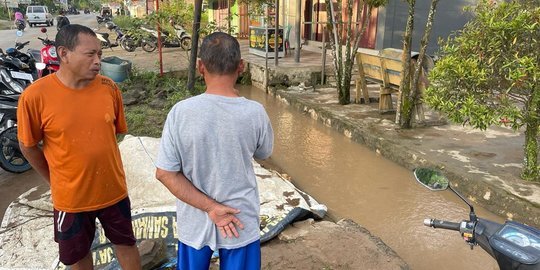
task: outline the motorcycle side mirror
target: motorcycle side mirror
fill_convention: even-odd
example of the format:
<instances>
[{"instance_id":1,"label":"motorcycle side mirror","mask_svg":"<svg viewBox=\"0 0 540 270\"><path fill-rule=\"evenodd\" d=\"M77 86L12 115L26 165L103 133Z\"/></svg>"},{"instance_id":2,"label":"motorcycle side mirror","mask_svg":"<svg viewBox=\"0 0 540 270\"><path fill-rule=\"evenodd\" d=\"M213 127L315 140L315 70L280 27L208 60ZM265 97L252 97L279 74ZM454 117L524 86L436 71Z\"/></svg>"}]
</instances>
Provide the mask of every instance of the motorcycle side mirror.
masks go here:
<instances>
[{"instance_id":1,"label":"motorcycle side mirror","mask_svg":"<svg viewBox=\"0 0 540 270\"><path fill-rule=\"evenodd\" d=\"M414 170L414 175L417 181L424 186L429 189L433 191L440 191L448 189L449 185L449 180L439 171L427 168L418 168Z\"/></svg>"},{"instance_id":2,"label":"motorcycle side mirror","mask_svg":"<svg viewBox=\"0 0 540 270\"><path fill-rule=\"evenodd\" d=\"M416 168L413 172L416 180L425 187L433 191L440 191L444 190L449 189L459 197L463 201L469 206L470 210L469 216L471 221L476 221L477 219L473 206L461 194L452 188L448 179L443 173L437 170L429 168Z\"/></svg>"},{"instance_id":3,"label":"motorcycle side mirror","mask_svg":"<svg viewBox=\"0 0 540 270\"><path fill-rule=\"evenodd\" d=\"M16 36L18 37L22 37L23 35L23 31L19 30L17 31L16 32Z\"/></svg>"},{"instance_id":4,"label":"motorcycle side mirror","mask_svg":"<svg viewBox=\"0 0 540 270\"><path fill-rule=\"evenodd\" d=\"M44 27L43 27L39 30L43 33L46 33L47 31L48 30Z\"/></svg>"},{"instance_id":5,"label":"motorcycle side mirror","mask_svg":"<svg viewBox=\"0 0 540 270\"><path fill-rule=\"evenodd\" d=\"M35 66L37 70L44 70L46 68L46 64L41 62L37 62L39 63L35 63Z\"/></svg>"}]
</instances>

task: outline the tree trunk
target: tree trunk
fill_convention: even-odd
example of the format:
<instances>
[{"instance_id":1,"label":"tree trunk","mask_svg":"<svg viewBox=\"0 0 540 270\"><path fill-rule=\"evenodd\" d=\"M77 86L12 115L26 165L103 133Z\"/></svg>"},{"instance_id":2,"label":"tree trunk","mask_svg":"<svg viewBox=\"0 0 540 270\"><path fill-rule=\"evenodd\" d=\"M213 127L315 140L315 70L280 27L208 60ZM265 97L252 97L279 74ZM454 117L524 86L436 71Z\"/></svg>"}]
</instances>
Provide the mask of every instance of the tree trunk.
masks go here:
<instances>
[{"instance_id":1,"label":"tree trunk","mask_svg":"<svg viewBox=\"0 0 540 270\"><path fill-rule=\"evenodd\" d=\"M196 70L196 65L198 49L199 41L199 32L201 16L202 4L202 0L196 0L194 7L194 17L193 28L192 45L189 65L188 74L188 80L187 87L190 92L194 91L195 80Z\"/></svg>"},{"instance_id":2,"label":"tree trunk","mask_svg":"<svg viewBox=\"0 0 540 270\"><path fill-rule=\"evenodd\" d=\"M342 69L343 61L343 57L341 44L340 39L341 33L340 29L341 25L337 23L334 14L335 14L332 2L333 1L327 0L326 1L329 29L331 30L330 40L331 39L333 59L334 65L334 72L336 77L338 97L339 102L341 105L341 89L342 75L343 67ZM338 22L340 22L341 14L342 13L338 13L337 16ZM341 1L338 1L338 6L341 5Z\"/></svg>"},{"instance_id":3,"label":"tree trunk","mask_svg":"<svg viewBox=\"0 0 540 270\"><path fill-rule=\"evenodd\" d=\"M540 114L539 110L540 102L540 90L537 86L533 91L531 98L527 106L527 114L525 119L526 123L525 138L525 154L522 175L521 175L523 179L527 180L540 182L540 178L538 164L538 134L540 122Z\"/></svg>"},{"instance_id":4,"label":"tree trunk","mask_svg":"<svg viewBox=\"0 0 540 270\"><path fill-rule=\"evenodd\" d=\"M354 58L352 58L351 53L351 38L345 38L345 61L343 67L343 73L341 85L339 93L339 102L342 106L350 103L350 86L352 74L352 67L354 62ZM352 35L352 23L353 19L352 14L352 9L354 2L353 0L347 0L347 12L348 18L346 24L346 28L345 33L348 35ZM340 40L342 39L342 36L339 36ZM343 20L341 20L344 24Z\"/></svg>"},{"instance_id":5,"label":"tree trunk","mask_svg":"<svg viewBox=\"0 0 540 270\"><path fill-rule=\"evenodd\" d=\"M367 28L371 14L371 7L368 8L368 12L361 27L354 27L354 32L352 27L353 19L352 13L355 0L347 0L347 13L349 16L347 23L343 22L341 9L342 5L342 1L337 1L338 10L336 14L330 0L326 1L328 16L328 28L332 33L331 37L332 51L334 58L334 68L337 84L338 100L341 105L345 105L350 103L350 86L352 75L352 71L356 54L360 43L361 37ZM345 41L345 52L343 52L342 43L343 32L350 36Z\"/></svg>"},{"instance_id":6,"label":"tree trunk","mask_svg":"<svg viewBox=\"0 0 540 270\"><path fill-rule=\"evenodd\" d=\"M411 101L407 98L410 94L411 90L411 66L410 68L411 60L411 55L412 35L414 28L414 18L415 0L408 0L409 5L408 14L408 19L406 27L406 31L404 36L404 40L402 60L402 78L399 89L397 109L396 116L396 123L402 128L410 128L409 123L405 122L402 116L403 114L408 115L412 109L413 105Z\"/></svg>"},{"instance_id":7,"label":"tree trunk","mask_svg":"<svg viewBox=\"0 0 540 270\"><path fill-rule=\"evenodd\" d=\"M403 128L407 128L412 127L412 123L414 118L414 113L416 110L416 106L420 103L421 94L419 84L419 80L422 73L427 47L432 28L433 23L437 5L440 0L432 0L430 9L426 24L425 32L421 41L421 47L418 59L416 65L414 75L412 80L411 88L412 88L409 96L403 96L404 99L409 99L405 103L411 104L411 110L404 110L401 117L402 119L401 123Z\"/></svg>"}]
</instances>

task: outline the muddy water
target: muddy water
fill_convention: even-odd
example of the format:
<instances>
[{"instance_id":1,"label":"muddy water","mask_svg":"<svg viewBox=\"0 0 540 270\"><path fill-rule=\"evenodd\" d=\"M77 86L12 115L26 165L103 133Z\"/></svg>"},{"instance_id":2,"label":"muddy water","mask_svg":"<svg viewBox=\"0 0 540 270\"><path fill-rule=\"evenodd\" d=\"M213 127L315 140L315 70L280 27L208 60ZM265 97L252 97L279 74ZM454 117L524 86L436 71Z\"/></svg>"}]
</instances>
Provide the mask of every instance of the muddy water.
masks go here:
<instances>
[{"instance_id":1,"label":"muddy water","mask_svg":"<svg viewBox=\"0 0 540 270\"><path fill-rule=\"evenodd\" d=\"M292 109L258 88L240 87L242 96L261 102L266 108L273 125L275 136L274 153L268 161L290 175L294 184L328 206L331 216L349 218L365 227L391 247L414 269L426 270L481 269L498 269L496 262L479 247L471 251L461 238L458 232L453 231L437 230L423 226L423 218L434 218L458 221L468 218L468 207L449 191L439 192L431 192L416 183L411 172L379 156L367 148L351 141L342 135L303 114ZM501 222L502 218L495 216L476 205L475 210L479 216Z\"/></svg>"}]
</instances>

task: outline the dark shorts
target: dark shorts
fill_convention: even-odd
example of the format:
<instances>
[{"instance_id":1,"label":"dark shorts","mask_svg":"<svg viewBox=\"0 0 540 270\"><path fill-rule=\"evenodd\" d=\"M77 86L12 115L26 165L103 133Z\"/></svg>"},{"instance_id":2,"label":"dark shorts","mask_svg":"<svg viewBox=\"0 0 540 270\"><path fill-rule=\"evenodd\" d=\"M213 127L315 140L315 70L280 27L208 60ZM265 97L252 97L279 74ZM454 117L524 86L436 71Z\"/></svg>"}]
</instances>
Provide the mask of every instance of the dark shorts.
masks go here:
<instances>
[{"instance_id":1,"label":"dark shorts","mask_svg":"<svg viewBox=\"0 0 540 270\"><path fill-rule=\"evenodd\" d=\"M94 239L96 226L96 217L100 221L106 236L114 245L126 245L130 246L135 245L136 241L132 227L131 219L130 202L129 197L126 198L115 204L106 208L94 211L75 213L67 213L54 209L54 236L55 240L59 245L59 260L66 265L71 265L83 259L90 251L91 246Z\"/></svg>"}]
</instances>

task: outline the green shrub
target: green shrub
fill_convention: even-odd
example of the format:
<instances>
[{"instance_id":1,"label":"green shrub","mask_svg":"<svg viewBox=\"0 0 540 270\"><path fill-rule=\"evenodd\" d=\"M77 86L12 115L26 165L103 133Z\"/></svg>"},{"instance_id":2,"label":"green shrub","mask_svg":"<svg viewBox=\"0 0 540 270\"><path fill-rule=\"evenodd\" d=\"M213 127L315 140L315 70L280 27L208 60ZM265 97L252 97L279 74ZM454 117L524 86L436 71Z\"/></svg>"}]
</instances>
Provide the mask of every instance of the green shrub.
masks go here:
<instances>
[{"instance_id":1,"label":"green shrub","mask_svg":"<svg viewBox=\"0 0 540 270\"><path fill-rule=\"evenodd\" d=\"M124 107L130 135L143 136L160 137L164 122L169 111L177 102L204 92L205 87L201 80L196 81L195 90L191 93L187 88L187 79L175 77L170 75L159 76L159 74L153 72L134 70L129 78L118 85L123 92L137 92L142 94L138 99L138 103ZM149 105L157 99L163 101L163 107Z\"/></svg>"}]
</instances>

